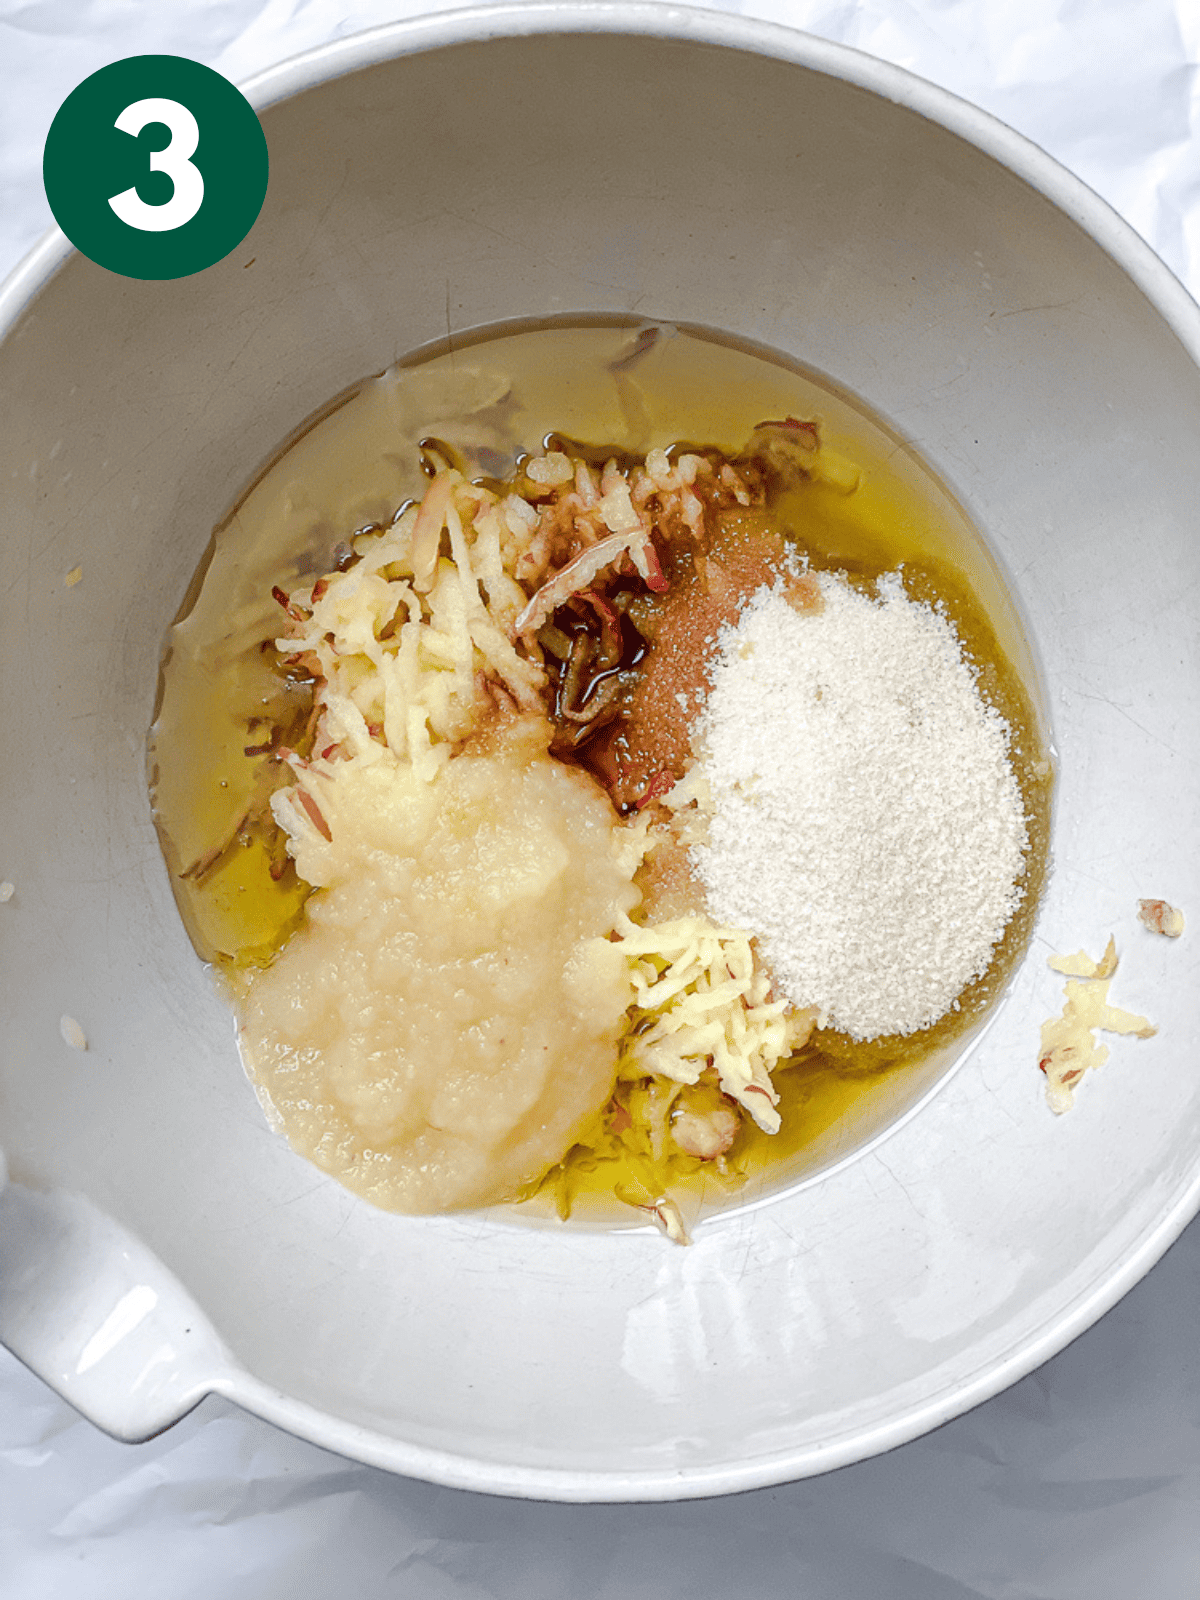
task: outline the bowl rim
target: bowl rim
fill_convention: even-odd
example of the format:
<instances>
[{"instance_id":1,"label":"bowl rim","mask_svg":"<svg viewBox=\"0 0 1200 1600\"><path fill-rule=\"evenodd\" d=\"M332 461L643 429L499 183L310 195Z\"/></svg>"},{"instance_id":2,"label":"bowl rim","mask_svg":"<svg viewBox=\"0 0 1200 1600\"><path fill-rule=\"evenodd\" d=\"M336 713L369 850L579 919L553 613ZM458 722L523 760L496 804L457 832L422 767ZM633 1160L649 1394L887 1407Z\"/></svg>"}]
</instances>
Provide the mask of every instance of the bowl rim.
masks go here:
<instances>
[{"instance_id":1,"label":"bowl rim","mask_svg":"<svg viewBox=\"0 0 1200 1600\"><path fill-rule=\"evenodd\" d=\"M326 82L396 58L489 39L577 33L622 34L715 45L794 64L855 85L935 122L1009 169L1071 219L1119 265L1148 298L1194 360L1200 366L1200 306L1158 254L1110 204L1038 144L986 110L911 71L857 49L784 24L662 0L493 0L484 5L464 6L381 24L302 51L241 80L238 86L258 113ZM77 250L54 224L0 282L0 338L5 337L21 313Z\"/></svg>"},{"instance_id":2,"label":"bowl rim","mask_svg":"<svg viewBox=\"0 0 1200 1600\"><path fill-rule=\"evenodd\" d=\"M999 118L906 69L791 27L734 14L645 0L502 0L383 24L304 51L244 80L240 87L258 112L339 78L398 58L496 39L578 34L622 35L720 47L776 60L849 83L921 116L965 141L1026 183L1081 229L1135 285L1200 368L1200 306L1147 242L1103 199L1047 152ZM996 1395L1059 1352L1115 1305L1161 1257L1200 1209L1200 1166L1191 1181L1113 1270L1075 1298L1038 1336L1024 1340L959 1385L863 1432L745 1462L631 1471L524 1467L411 1444L331 1415L260 1380L233 1360L204 1387L296 1435L359 1461L445 1486L519 1497L575 1502L645 1502L707 1497L776 1485L835 1469L904 1444ZM6 338L37 296L77 252L55 226L21 260L0 286L0 339Z\"/></svg>"}]
</instances>

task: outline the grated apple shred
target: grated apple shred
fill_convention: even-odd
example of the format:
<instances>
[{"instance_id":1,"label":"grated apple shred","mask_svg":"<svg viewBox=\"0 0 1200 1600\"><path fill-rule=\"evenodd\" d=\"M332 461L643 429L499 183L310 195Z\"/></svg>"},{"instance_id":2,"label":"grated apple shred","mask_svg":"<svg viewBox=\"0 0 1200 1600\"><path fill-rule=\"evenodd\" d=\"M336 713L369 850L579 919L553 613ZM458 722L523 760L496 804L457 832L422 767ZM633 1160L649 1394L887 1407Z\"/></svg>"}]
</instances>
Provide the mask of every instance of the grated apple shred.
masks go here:
<instances>
[{"instance_id":1,"label":"grated apple shred","mask_svg":"<svg viewBox=\"0 0 1200 1600\"><path fill-rule=\"evenodd\" d=\"M1068 979L1064 987L1065 1003L1060 1015L1042 1024L1039 1065L1046 1078L1046 1100L1054 1114L1061 1115L1072 1107L1076 1088L1086 1071L1100 1068L1109 1057L1108 1047L1096 1041L1097 1030L1148 1039L1158 1031L1146 1018L1108 1003L1109 984L1119 965L1114 937L1110 937L1104 955L1095 962L1082 950L1071 956L1052 956L1047 965Z\"/></svg>"}]
</instances>

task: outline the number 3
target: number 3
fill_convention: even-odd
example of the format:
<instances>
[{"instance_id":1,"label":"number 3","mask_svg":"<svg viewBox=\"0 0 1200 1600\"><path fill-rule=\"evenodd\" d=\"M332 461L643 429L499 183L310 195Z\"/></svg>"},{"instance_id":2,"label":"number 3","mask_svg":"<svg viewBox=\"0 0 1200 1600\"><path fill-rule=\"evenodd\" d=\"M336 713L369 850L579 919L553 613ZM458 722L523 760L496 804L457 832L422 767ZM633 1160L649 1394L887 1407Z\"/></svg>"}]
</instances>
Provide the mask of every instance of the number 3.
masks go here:
<instances>
[{"instance_id":1,"label":"number 3","mask_svg":"<svg viewBox=\"0 0 1200 1600\"><path fill-rule=\"evenodd\" d=\"M135 137L151 122L163 123L172 136L165 148L149 153L150 170L164 172L173 182L173 195L162 204L148 204L140 198L134 186L108 199L109 204L120 220L141 231L164 232L181 227L197 214L204 197L204 182L201 172L190 160L199 143L199 127L191 111L177 101L165 98L146 98L128 105L115 120L115 128Z\"/></svg>"}]
</instances>

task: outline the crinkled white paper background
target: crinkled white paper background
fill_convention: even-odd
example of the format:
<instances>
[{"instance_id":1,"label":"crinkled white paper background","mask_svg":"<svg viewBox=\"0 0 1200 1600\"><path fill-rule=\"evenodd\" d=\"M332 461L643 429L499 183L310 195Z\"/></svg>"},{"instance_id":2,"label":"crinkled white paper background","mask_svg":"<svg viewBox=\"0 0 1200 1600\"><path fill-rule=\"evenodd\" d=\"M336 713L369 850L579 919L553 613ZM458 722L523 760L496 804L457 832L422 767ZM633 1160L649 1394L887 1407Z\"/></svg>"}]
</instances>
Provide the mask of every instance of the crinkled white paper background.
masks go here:
<instances>
[{"instance_id":1,"label":"crinkled white paper background","mask_svg":"<svg viewBox=\"0 0 1200 1600\"><path fill-rule=\"evenodd\" d=\"M717 1501L653 1507L568 1507L506 1501L425 1486L348 1463L212 1400L160 1439L135 1448L108 1441L0 1351L0 1600L377 1600L728 1600L977 1600L1198 1600L1200 1588L1200 1221L1128 1297L1070 1348L1005 1394L893 1454L802 1484ZM1200 0L752 0L720 6L803 28L902 65L987 108L1039 143L1113 203L1200 297ZM51 222L40 178L43 137L60 102L86 75L122 56L160 51L194 56L238 81L292 53L435 5L388 0L206 0L160 7L129 0L0 0L0 275L9 270Z\"/></svg>"}]
</instances>

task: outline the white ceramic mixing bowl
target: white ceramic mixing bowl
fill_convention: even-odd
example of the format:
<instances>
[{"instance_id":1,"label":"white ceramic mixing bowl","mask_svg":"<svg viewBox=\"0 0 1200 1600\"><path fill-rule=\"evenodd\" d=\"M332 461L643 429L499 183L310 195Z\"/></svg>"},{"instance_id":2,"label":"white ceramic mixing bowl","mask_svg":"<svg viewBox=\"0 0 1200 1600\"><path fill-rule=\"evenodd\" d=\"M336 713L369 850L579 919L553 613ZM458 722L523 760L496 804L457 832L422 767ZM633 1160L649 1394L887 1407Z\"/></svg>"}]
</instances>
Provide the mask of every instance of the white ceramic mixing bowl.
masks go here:
<instances>
[{"instance_id":1,"label":"white ceramic mixing bowl","mask_svg":"<svg viewBox=\"0 0 1200 1600\"><path fill-rule=\"evenodd\" d=\"M762 24L661 6L608 5L467 11L353 38L272 71L251 89L270 143L271 190L245 245L197 277L162 284L116 278L49 239L9 284L2 303L3 669L6 733L1 874L17 886L1 913L4 1048L0 1125L11 1181L0 1199L0 1337L61 1393L113 1434L143 1438L213 1390L347 1455L449 1484L567 1499L646 1499L715 1493L815 1473L899 1443L993 1393L1067 1343L1151 1266L1200 1204L1195 946L1158 939L1133 923L1137 897L1162 895L1200 916L1195 852L1197 462L1200 458L1200 314L1168 272L1107 208L1041 153L980 112L871 59ZM494 1215L417 1220L375 1212L291 1154L268 1130L238 1063L229 1016L192 953L173 904L146 797L145 750L162 640L215 522L277 442L330 395L450 329L562 312L622 312L707 325L796 356L862 396L925 454L983 528L1010 578L1039 656L1060 766L1051 878L1031 950L984 1037L930 1101L874 1148L796 1192L709 1220L686 1251L657 1236L529 1229ZM1037 1068L1039 1024L1062 1004L1047 952L1101 947L1114 930L1124 953L1116 999L1160 1024L1154 1040L1122 1042L1065 1119L1048 1113ZM83 1024L86 1054L63 1044L61 1013Z\"/></svg>"}]
</instances>

